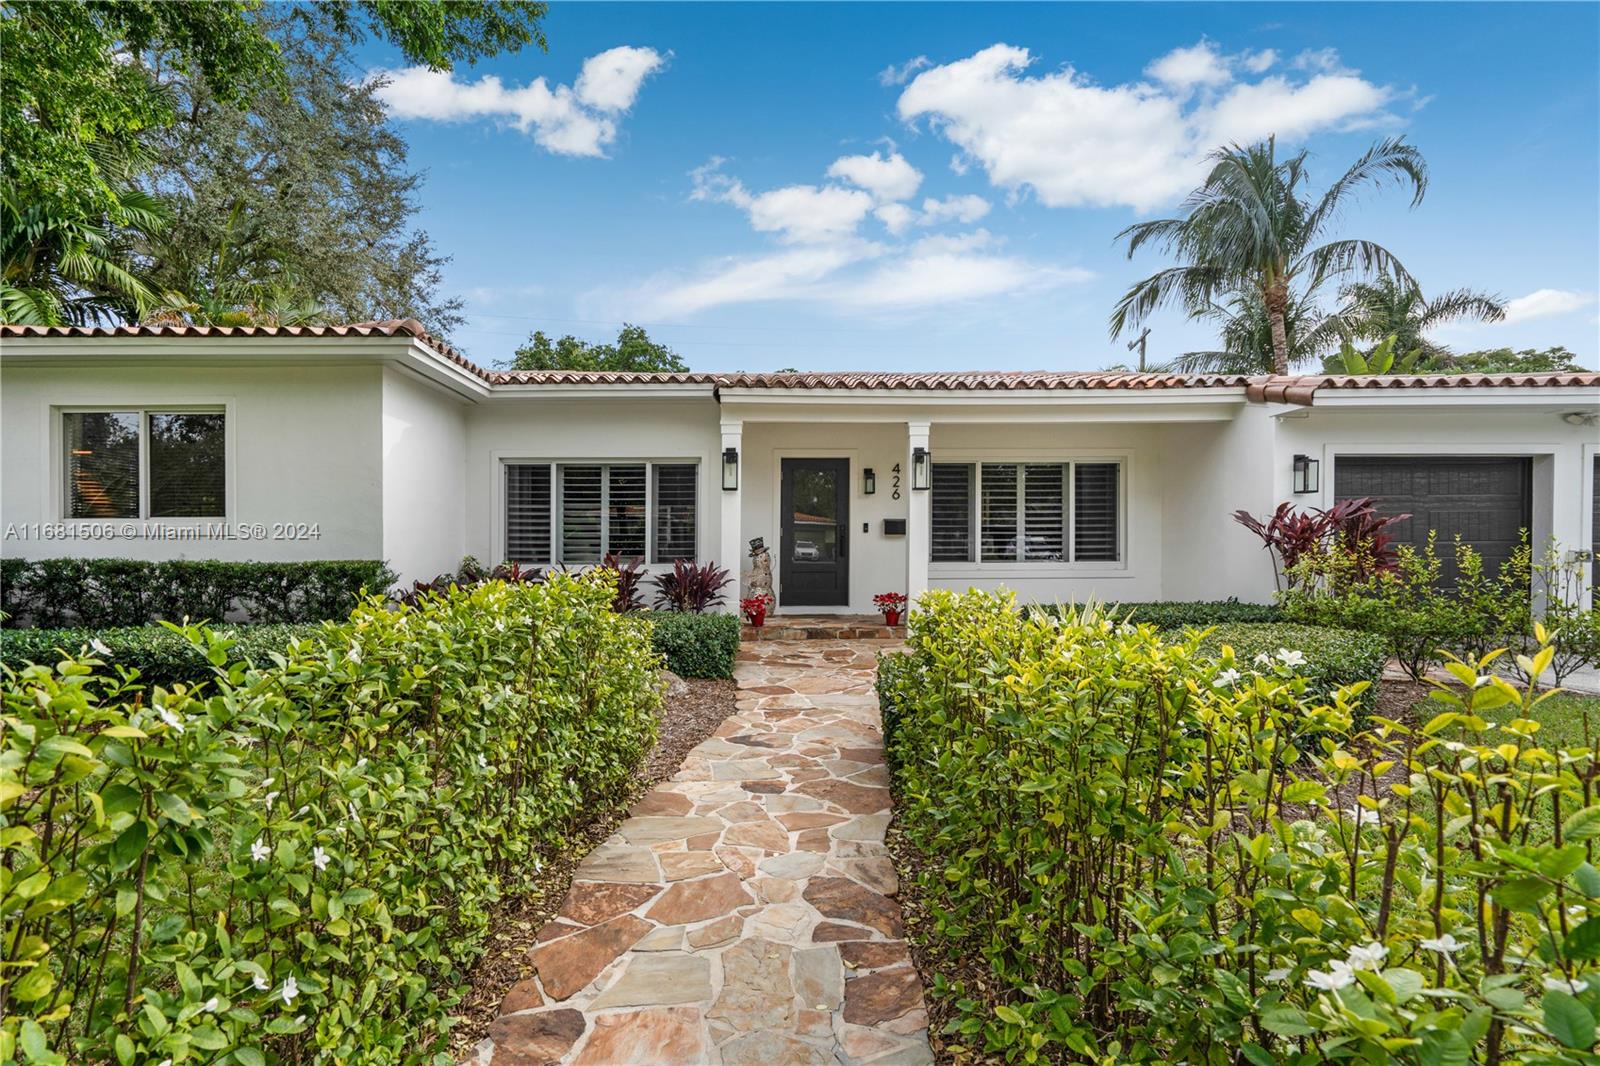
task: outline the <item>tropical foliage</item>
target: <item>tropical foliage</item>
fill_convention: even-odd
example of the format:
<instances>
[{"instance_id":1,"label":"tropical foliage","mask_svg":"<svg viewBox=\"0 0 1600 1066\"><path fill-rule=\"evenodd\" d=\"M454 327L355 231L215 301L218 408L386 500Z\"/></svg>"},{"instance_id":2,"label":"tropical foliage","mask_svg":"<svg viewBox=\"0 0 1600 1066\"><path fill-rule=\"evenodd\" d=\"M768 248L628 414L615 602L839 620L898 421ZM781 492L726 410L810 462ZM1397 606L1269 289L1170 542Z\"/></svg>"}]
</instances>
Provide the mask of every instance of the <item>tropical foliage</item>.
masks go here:
<instances>
[{"instance_id":1,"label":"tropical foliage","mask_svg":"<svg viewBox=\"0 0 1600 1066\"><path fill-rule=\"evenodd\" d=\"M1300 649L1284 646L1257 660L1109 619L1097 612L1021 617L1008 596L928 592L911 620L907 654L886 657L879 675L903 833L919 856L917 884L930 916L919 935L933 955L933 992L955 1003L947 1039L957 1052L1022 1062L1393 1063L1502 1062L1591 1063L1600 1004L1600 876L1592 862L1600 817L1594 789L1600 740L1556 750L1540 744L1541 695L1493 672L1502 655L1449 664L1452 682L1435 685L1436 716L1406 723L1379 718L1354 731L1351 699L1365 682L1320 700L1309 692ZM1531 677L1546 671L1552 652L1538 647L1518 661Z\"/></svg>"},{"instance_id":2,"label":"tropical foliage","mask_svg":"<svg viewBox=\"0 0 1600 1066\"><path fill-rule=\"evenodd\" d=\"M653 743L660 684L646 626L610 611L614 591L603 577L555 576L543 584L485 583L398 609L377 599L253 668L234 662L204 686L151 687L85 648L58 661L4 672L0 903L7 917L0 977L0 1060L29 1062L418 1062L442 1053L451 1011L466 986L461 977L483 949L491 906L559 848L572 822L625 797L635 762ZM195 627L184 632L219 669L232 657L225 635Z\"/></svg>"},{"instance_id":3,"label":"tropical foliage","mask_svg":"<svg viewBox=\"0 0 1600 1066\"><path fill-rule=\"evenodd\" d=\"M1211 153L1212 166L1201 186L1185 198L1183 217L1140 222L1122 231L1130 257L1147 244L1177 257L1179 263L1135 284L1118 302L1110 319L1113 336L1139 324L1160 307L1176 303L1192 316L1204 316L1235 294L1260 302L1271 339L1274 373L1287 374L1291 362L1286 317L1292 293L1309 294L1326 282L1355 274L1392 277L1404 285L1415 285L1408 272L1388 249L1373 241L1358 238L1324 239L1360 189L1392 183L1411 188L1413 207L1420 203L1427 188L1427 166L1420 152L1399 137L1375 143L1317 198L1308 194L1307 152L1279 160L1274 139L1248 146L1233 145Z\"/></svg>"},{"instance_id":4,"label":"tropical foliage","mask_svg":"<svg viewBox=\"0 0 1600 1066\"><path fill-rule=\"evenodd\" d=\"M569 335L554 340L541 331L535 331L526 343L516 350L510 368L520 370L558 370L648 372L686 372L689 368L672 349L651 339L643 327L625 324L619 332L616 343L591 343Z\"/></svg>"},{"instance_id":5,"label":"tropical foliage","mask_svg":"<svg viewBox=\"0 0 1600 1066\"><path fill-rule=\"evenodd\" d=\"M1401 353L1418 352L1420 360L1432 360L1448 355L1448 348L1427 336L1432 329L1457 321L1497 322L1505 317L1504 304L1497 298L1467 289L1458 289L1427 299L1415 285L1406 285L1391 276L1380 276L1370 281L1353 283L1344 290L1342 304L1335 316L1338 328L1346 339L1374 343L1392 337L1394 349Z\"/></svg>"}]
</instances>

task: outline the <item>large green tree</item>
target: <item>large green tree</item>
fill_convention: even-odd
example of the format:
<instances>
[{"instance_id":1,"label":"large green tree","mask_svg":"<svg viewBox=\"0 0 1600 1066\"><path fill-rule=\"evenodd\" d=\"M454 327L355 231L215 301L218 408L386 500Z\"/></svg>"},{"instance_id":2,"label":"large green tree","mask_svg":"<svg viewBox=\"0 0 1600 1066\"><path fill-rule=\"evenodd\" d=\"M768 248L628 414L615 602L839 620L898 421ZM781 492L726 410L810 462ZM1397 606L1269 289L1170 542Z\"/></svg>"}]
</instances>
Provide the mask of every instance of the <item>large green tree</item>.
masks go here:
<instances>
[{"instance_id":1,"label":"large green tree","mask_svg":"<svg viewBox=\"0 0 1600 1066\"><path fill-rule=\"evenodd\" d=\"M187 80L172 87L182 100L176 121L151 136L155 157L147 182L172 208L172 223L150 244L151 280L161 291L184 294L203 317L216 317L208 308L318 307L324 317L344 321L416 317L441 337L461 322L460 301L438 295L444 258L436 253L426 233L413 228L419 175L406 168L407 144L389 124L374 81L360 81L349 39L330 19L313 11L269 10L260 15L279 47L288 93L263 88L242 106L216 96L205 84ZM171 302L157 310L164 316L175 312Z\"/></svg>"},{"instance_id":2,"label":"large green tree","mask_svg":"<svg viewBox=\"0 0 1600 1066\"><path fill-rule=\"evenodd\" d=\"M1537 373L1594 371L1596 367L1580 365L1576 354L1560 345L1541 350L1500 348L1447 355L1429 363L1428 371L1438 373Z\"/></svg>"},{"instance_id":3,"label":"large green tree","mask_svg":"<svg viewBox=\"0 0 1600 1066\"><path fill-rule=\"evenodd\" d=\"M554 340L542 331L535 331L526 343L515 351L510 368L521 370L562 370L652 372L684 372L689 369L680 357L666 345L651 340L643 327L624 324L614 344L594 344L569 335Z\"/></svg>"},{"instance_id":4,"label":"large green tree","mask_svg":"<svg viewBox=\"0 0 1600 1066\"><path fill-rule=\"evenodd\" d=\"M1392 181L1411 188L1413 207L1422 201L1427 182L1426 164L1419 151L1399 137L1375 144L1318 197L1308 193L1307 152L1279 160L1274 139L1249 146L1234 145L1214 151L1205 181L1185 199L1183 216L1136 223L1117 236L1126 240L1129 258L1148 243L1170 254L1180 262L1133 285L1115 306L1110 322L1113 337L1138 324L1161 307L1177 302L1192 316L1205 316L1232 296L1241 294L1261 300L1271 337L1274 373L1288 373L1291 358L1285 317L1294 293L1310 293L1322 283L1356 273L1391 276L1411 285L1411 277L1391 251L1370 240L1350 238L1322 241L1360 188Z\"/></svg>"}]
</instances>

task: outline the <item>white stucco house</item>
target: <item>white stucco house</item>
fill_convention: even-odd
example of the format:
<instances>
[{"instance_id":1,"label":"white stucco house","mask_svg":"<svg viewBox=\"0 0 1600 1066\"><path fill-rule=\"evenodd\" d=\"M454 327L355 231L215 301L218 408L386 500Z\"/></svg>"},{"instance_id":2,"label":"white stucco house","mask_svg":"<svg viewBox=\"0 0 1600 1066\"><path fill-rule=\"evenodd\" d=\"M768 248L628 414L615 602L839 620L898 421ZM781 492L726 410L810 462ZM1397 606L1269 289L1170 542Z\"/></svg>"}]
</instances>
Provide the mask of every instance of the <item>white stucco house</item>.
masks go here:
<instances>
[{"instance_id":1,"label":"white stucco house","mask_svg":"<svg viewBox=\"0 0 1600 1066\"><path fill-rule=\"evenodd\" d=\"M0 328L0 549L6 556L263 559L383 558L407 580L454 569L462 557L582 566L610 551L661 567L682 556L747 569L748 541L760 537L772 550L779 613L871 612L874 593L1003 584L1034 600L1269 599L1274 586L1268 557L1231 514L1369 495L1413 516L1404 536L1463 534L1494 558L1527 527L1535 541L1589 552L1598 540L1600 374L1427 377L1232 377L1088 372L619 374L485 371L408 321L303 328Z\"/></svg>"}]
</instances>

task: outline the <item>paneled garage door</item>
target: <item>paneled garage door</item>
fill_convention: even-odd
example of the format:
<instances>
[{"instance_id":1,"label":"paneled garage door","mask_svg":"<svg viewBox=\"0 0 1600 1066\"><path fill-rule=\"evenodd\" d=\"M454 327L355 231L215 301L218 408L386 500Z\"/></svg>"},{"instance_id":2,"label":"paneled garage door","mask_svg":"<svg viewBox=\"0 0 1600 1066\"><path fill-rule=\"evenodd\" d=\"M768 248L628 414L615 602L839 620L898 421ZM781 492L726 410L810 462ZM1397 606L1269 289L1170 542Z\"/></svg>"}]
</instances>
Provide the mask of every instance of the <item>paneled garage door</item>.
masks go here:
<instances>
[{"instance_id":1,"label":"paneled garage door","mask_svg":"<svg viewBox=\"0 0 1600 1066\"><path fill-rule=\"evenodd\" d=\"M1524 458L1480 458L1339 456L1335 461L1335 496L1340 499L1374 497L1381 512L1389 514L1409 513L1412 517L1391 527L1398 542L1424 546L1430 530L1437 530L1437 552L1445 562L1443 581L1454 583L1453 541L1457 534L1483 554L1486 571L1493 573L1511 554L1531 522L1531 460Z\"/></svg>"}]
</instances>

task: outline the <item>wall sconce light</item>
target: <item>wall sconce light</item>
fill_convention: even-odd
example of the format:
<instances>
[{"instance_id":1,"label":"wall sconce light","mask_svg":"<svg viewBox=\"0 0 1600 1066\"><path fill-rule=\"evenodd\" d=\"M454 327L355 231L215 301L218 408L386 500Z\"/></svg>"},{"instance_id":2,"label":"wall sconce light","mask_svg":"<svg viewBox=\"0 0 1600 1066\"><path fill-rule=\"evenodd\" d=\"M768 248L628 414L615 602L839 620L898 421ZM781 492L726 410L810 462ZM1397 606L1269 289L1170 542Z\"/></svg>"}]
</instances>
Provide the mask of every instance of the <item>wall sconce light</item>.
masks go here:
<instances>
[{"instance_id":1,"label":"wall sconce light","mask_svg":"<svg viewBox=\"0 0 1600 1066\"><path fill-rule=\"evenodd\" d=\"M722 488L726 491L736 491L739 487L739 458L738 449L734 447L726 447L722 454Z\"/></svg>"},{"instance_id":2,"label":"wall sconce light","mask_svg":"<svg viewBox=\"0 0 1600 1066\"><path fill-rule=\"evenodd\" d=\"M1319 491L1320 483L1320 461L1304 455L1295 455L1293 459L1293 493L1298 494L1314 493Z\"/></svg>"},{"instance_id":3,"label":"wall sconce light","mask_svg":"<svg viewBox=\"0 0 1600 1066\"><path fill-rule=\"evenodd\" d=\"M927 449L919 446L913 449L912 462L912 490L928 490L930 486L930 457Z\"/></svg>"},{"instance_id":4,"label":"wall sconce light","mask_svg":"<svg viewBox=\"0 0 1600 1066\"><path fill-rule=\"evenodd\" d=\"M864 495L871 495L875 494L876 488L876 479L874 469L869 467L863 469L863 491Z\"/></svg>"}]
</instances>

